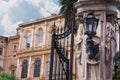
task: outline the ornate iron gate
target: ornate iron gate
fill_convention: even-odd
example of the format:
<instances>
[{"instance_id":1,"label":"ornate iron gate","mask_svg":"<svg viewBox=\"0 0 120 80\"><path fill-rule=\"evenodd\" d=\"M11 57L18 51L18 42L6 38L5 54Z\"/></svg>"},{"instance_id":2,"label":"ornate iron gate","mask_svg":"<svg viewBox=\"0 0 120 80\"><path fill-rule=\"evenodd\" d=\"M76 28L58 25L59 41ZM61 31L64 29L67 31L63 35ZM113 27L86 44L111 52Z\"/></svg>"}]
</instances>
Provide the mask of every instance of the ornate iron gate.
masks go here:
<instances>
[{"instance_id":1,"label":"ornate iron gate","mask_svg":"<svg viewBox=\"0 0 120 80\"><path fill-rule=\"evenodd\" d=\"M50 65L49 80L73 80L73 61L74 57L73 59L74 56L73 53L74 49L73 51L74 45L74 33L73 35L74 31L73 29L74 25L74 21L70 21L72 22L68 24L63 27L61 26L57 27L57 28L56 30L55 25L54 23L54 28L52 34L52 39L51 50ZM74 79L75 80L75 77Z\"/></svg>"}]
</instances>

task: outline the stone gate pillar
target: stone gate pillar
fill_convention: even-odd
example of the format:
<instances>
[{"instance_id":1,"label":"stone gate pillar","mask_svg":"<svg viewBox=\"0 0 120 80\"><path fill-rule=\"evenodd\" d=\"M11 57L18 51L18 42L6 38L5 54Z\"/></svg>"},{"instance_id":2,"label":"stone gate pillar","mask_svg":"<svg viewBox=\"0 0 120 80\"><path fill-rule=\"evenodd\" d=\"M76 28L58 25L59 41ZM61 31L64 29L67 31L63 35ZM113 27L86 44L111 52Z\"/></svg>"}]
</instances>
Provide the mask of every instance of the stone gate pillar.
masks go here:
<instances>
[{"instance_id":1,"label":"stone gate pillar","mask_svg":"<svg viewBox=\"0 0 120 80\"><path fill-rule=\"evenodd\" d=\"M116 11L116 7L114 3L106 3L102 2L99 0L79 0L74 4L77 11L76 15L76 19L78 23L79 21L79 25L76 38L76 43L77 51L76 49L77 55L77 75L79 79L80 80L112 80L112 72L113 58L115 54L116 46L116 39L115 30L113 24L114 19L117 13ZM83 25L82 23L82 19L84 19L86 17L88 9L89 10L93 10L95 12L95 16L99 19L99 22L98 27L96 32L97 32L96 36L93 39L95 42L100 43L99 48L100 51L99 52L97 56L93 59L92 60L88 59L88 56L86 52L86 36L84 34L84 29L82 29Z\"/></svg>"}]
</instances>

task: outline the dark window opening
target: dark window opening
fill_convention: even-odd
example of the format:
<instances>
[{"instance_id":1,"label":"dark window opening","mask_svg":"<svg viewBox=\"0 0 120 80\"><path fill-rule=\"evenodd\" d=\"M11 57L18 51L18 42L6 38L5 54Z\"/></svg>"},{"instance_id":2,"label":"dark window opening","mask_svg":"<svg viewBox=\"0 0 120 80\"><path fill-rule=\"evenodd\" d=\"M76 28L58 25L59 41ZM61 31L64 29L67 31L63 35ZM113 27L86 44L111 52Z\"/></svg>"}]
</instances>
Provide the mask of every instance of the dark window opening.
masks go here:
<instances>
[{"instance_id":1,"label":"dark window opening","mask_svg":"<svg viewBox=\"0 0 120 80\"><path fill-rule=\"evenodd\" d=\"M13 57L16 57L16 55L13 55Z\"/></svg>"},{"instance_id":2,"label":"dark window opening","mask_svg":"<svg viewBox=\"0 0 120 80\"><path fill-rule=\"evenodd\" d=\"M3 41L0 42L3 43Z\"/></svg>"},{"instance_id":3,"label":"dark window opening","mask_svg":"<svg viewBox=\"0 0 120 80\"><path fill-rule=\"evenodd\" d=\"M11 74L14 75L15 75L15 71L13 70L11 70Z\"/></svg>"},{"instance_id":4,"label":"dark window opening","mask_svg":"<svg viewBox=\"0 0 120 80\"><path fill-rule=\"evenodd\" d=\"M3 52L3 48L0 48L0 54L1 56Z\"/></svg>"},{"instance_id":5,"label":"dark window opening","mask_svg":"<svg viewBox=\"0 0 120 80\"><path fill-rule=\"evenodd\" d=\"M40 77L40 65L41 61L38 57L35 61L34 66L34 75L32 76L36 77Z\"/></svg>"},{"instance_id":6,"label":"dark window opening","mask_svg":"<svg viewBox=\"0 0 120 80\"><path fill-rule=\"evenodd\" d=\"M17 50L17 46L15 44L14 46L14 50Z\"/></svg>"},{"instance_id":7,"label":"dark window opening","mask_svg":"<svg viewBox=\"0 0 120 80\"><path fill-rule=\"evenodd\" d=\"M21 78L27 78L28 66L28 61L26 60L24 60L22 64L22 67Z\"/></svg>"},{"instance_id":8,"label":"dark window opening","mask_svg":"<svg viewBox=\"0 0 120 80\"><path fill-rule=\"evenodd\" d=\"M26 48L30 48L30 43L26 43Z\"/></svg>"}]
</instances>

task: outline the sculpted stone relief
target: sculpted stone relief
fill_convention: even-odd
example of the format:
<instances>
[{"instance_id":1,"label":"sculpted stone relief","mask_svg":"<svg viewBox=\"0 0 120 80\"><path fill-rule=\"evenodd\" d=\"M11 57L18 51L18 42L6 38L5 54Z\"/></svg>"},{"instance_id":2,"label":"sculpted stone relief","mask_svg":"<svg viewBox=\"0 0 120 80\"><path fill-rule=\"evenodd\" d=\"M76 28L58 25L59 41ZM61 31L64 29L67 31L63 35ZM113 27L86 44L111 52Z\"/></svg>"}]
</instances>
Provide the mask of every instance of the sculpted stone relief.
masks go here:
<instances>
[{"instance_id":1,"label":"sculpted stone relief","mask_svg":"<svg viewBox=\"0 0 120 80\"><path fill-rule=\"evenodd\" d=\"M90 60L92 59L88 59L88 56L86 52L86 38L87 38L84 34L83 28L83 24L79 24L79 26L76 37L76 47L77 51L76 49L77 63L77 72L79 80L103 80L103 76L101 76L103 72L100 71L104 71L101 69L103 69L102 64L105 64L105 68L106 72L105 70L106 74L105 72L106 79L104 80L112 80L112 73L113 59L115 55L116 49L116 35L115 30L113 26L110 22L106 22L105 38L105 50L105 54L102 54L102 48L104 48L104 47L101 47L101 38L99 36L95 36L93 39L96 44L100 43L98 44L100 44L99 48L99 52L94 59ZM104 58L100 56L102 55L105 55L105 63L103 63L100 61Z\"/></svg>"},{"instance_id":2,"label":"sculpted stone relief","mask_svg":"<svg viewBox=\"0 0 120 80\"><path fill-rule=\"evenodd\" d=\"M77 67L78 71L77 69L78 72L77 72L79 80L99 80L100 76L99 77L100 73L100 61L98 60L100 60L99 56L101 55L96 55L95 59L92 60L88 59L88 56L86 52L86 38L87 38L84 34L83 28L83 24L80 24L78 30L76 38L77 42L76 40L77 44L76 42L77 52L77 54L76 52L77 56ZM100 38L96 36L95 38L97 38L93 41L97 42L101 42L100 41L99 38L100 40ZM97 41L95 40L99 40L99 41Z\"/></svg>"},{"instance_id":3,"label":"sculpted stone relief","mask_svg":"<svg viewBox=\"0 0 120 80\"><path fill-rule=\"evenodd\" d=\"M112 80L112 69L113 63L113 59L115 55L116 49L116 35L115 30L113 26L110 22L107 22L106 25L106 32L105 37L106 35L105 44L105 55L106 69L106 76L107 80Z\"/></svg>"}]
</instances>

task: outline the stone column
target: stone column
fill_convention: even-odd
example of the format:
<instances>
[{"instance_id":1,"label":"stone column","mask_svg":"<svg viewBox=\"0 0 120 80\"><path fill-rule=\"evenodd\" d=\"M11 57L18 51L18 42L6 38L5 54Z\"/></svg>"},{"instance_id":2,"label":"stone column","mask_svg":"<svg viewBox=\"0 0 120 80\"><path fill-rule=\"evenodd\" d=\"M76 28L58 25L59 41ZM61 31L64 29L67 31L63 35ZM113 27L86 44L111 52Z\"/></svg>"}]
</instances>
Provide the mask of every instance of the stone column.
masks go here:
<instances>
[{"instance_id":1,"label":"stone column","mask_svg":"<svg viewBox=\"0 0 120 80\"><path fill-rule=\"evenodd\" d=\"M31 36L31 47L34 47L34 42L35 44L34 39L34 35L35 37L34 33L35 29L34 24L32 25Z\"/></svg>"},{"instance_id":2,"label":"stone column","mask_svg":"<svg viewBox=\"0 0 120 80\"><path fill-rule=\"evenodd\" d=\"M40 72L41 70L40 75L40 76L44 77L45 76L44 73L44 67L45 61L45 57L46 56L42 55L41 68Z\"/></svg>"},{"instance_id":3,"label":"stone column","mask_svg":"<svg viewBox=\"0 0 120 80\"><path fill-rule=\"evenodd\" d=\"M16 75L17 79L21 79L21 75L22 65L22 61L21 63L19 57L17 61L17 66Z\"/></svg>"},{"instance_id":4,"label":"stone column","mask_svg":"<svg viewBox=\"0 0 120 80\"><path fill-rule=\"evenodd\" d=\"M38 47L38 35L36 30L35 29L34 36L34 47Z\"/></svg>"},{"instance_id":5,"label":"stone column","mask_svg":"<svg viewBox=\"0 0 120 80\"><path fill-rule=\"evenodd\" d=\"M43 46L44 48L47 40L46 39L47 31L46 33L47 27L46 29L47 25L46 27L46 22L44 23L43 34Z\"/></svg>"},{"instance_id":6,"label":"stone column","mask_svg":"<svg viewBox=\"0 0 120 80\"><path fill-rule=\"evenodd\" d=\"M45 46L46 45L48 41L47 37L48 31L47 33L47 28L48 26L46 21L45 24L45 34L44 32L45 38L44 37L45 42Z\"/></svg>"},{"instance_id":7,"label":"stone column","mask_svg":"<svg viewBox=\"0 0 120 80\"><path fill-rule=\"evenodd\" d=\"M21 27L20 30L20 37L18 50L19 52L22 48L22 43L23 35L23 31Z\"/></svg>"},{"instance_id":8,"label":"stone column","mask_svg":"<svg viewBox=\"0 0 120 80\"><path fill-rule=\"evenodd\" d=\"M108 17L108 16L112 16L116 15L116 6L114 4L110 3L105 3L99 0L100 1L88 0L79 0L74 4L77 11L76 15L78 18L79 21L81 17L82 18L84 19L86 17L88 9L89 10L93 10L95 12L95 16L99 19L99 22L98 27L96 32L97 32L96 36L93 38L95 42L100 42L99 48L99 52L97 56L93 59L92 60L88 59L88 56L86 52L86 47L82 47L86 45L86 35L85 37L84 33L80 33L83 35L81 42L81 37L80 35L78 42L80 42L75 45L77 46L82 46L81 49L81 51L78 50L75 52L79 53L77 61L77 65L81 65L77 67L79 68L78 69L79 75L78 73L79 79L80 80L110 80L113 78L110 76L112 73L112 67L111 69L112 63L111 65L115 52L115 48L116 42L115 35L112 23L113 19L109 18ZM106 31L107 28L110 28L110 31ZM82 23L79 23L80 26ZM81 70L80 68L82 68L82 72ZM109 21L110 19L111 21L111 22ZM82 28L83 26L83 25L81 26ZM105 59L108 58L108 60ZM108 18L109 20L106 19ZM113 46L110 45L112 44ZM77 33L79 33L78 31ZM108 53L107 51L108 49ZM107 27L108 26L110 27ZM111 35L108 35L109 34ZM107 38L108 37L110 38Z\"/></svg>"},{"instance_id":9,"label":"stone column","mask_svg":"<svg viewBox=\"0 0 120 80\"><path fill-rule=\"evenodd\" d=\"M19 59L18 57L17 64L16 75L17 79L19 76L18 72L19 74L19 68L20 62L19 64Z\"/></svg>"},{"instance_id":10,"label":"stone column","mask_svg":"<svg viewBox=\"0 0 120 80\"><path fill-rule=\"evenodd\" d=\"M118 45L120 44L119 41L120 43L119 38L120 31L117 29L116 33L117 41L117 45L118 43L117 47L117 51L119 51L120 47L119 49L120 46Z\"/></svg>"},{"instance_id":11,"label":"stone column","mask_svg":"<svg viewBox=\"0 0 120 80\"><path fill-rule=\"evenodd\" d=\"M29 60L28 71L27 79L28 78L32 77L30 76L30 72L31 68L30 70L31 66L31 57L30 55Z\"/></svg>"}]
</instances>

